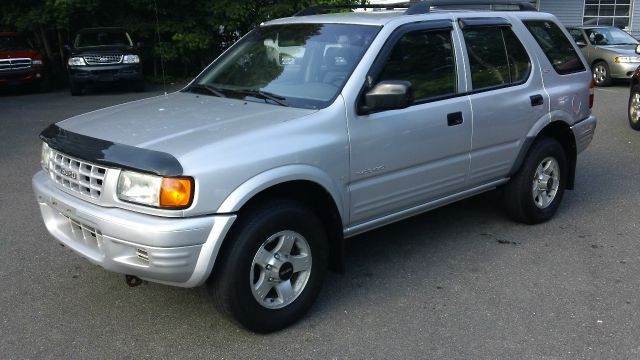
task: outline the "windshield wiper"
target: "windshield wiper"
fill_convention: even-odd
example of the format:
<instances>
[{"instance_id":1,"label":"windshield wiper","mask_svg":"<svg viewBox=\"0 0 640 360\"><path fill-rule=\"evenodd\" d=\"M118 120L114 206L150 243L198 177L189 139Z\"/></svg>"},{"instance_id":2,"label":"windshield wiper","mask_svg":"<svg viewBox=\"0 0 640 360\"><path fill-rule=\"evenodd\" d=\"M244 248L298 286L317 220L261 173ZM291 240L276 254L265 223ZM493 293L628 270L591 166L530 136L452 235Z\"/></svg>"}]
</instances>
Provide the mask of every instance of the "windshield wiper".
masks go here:
<instances>
[{"instance_id":1,"label":"windshield wiper","mask_svg":"<svg viewBox=\"0 0 640 360\"><path fill-rule=\"evenodd\" d=\"M282 106L288 107L290 105L286 101L286 97L272 93L256 89L234 89L233 91L250 96L265 100L269 100L274 102Z\"/></svg>"},{"instance_id":2,"label":"windshield wiper","mask_svg":"<svg viewBox=\"0 0 640 360\"><path fill-rule=\"evenodd\" d=\"M193 84L190 88L190 90L205 90L212 94L216 96L225 98L226 96L220 89L214 86L207 84Z\"/></svg>"}]
</instances>

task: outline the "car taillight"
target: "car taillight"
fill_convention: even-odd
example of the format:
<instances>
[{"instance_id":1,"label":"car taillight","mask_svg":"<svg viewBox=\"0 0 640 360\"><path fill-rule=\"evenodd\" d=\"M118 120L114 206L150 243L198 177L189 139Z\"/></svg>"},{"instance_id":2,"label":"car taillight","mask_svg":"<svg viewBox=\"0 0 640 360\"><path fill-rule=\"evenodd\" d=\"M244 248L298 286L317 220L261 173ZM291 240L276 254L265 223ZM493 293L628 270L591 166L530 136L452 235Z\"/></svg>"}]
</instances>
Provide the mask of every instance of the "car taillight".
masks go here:
<instances>
[{"instance_id":1,"label":"car taillight","mask_svg":"<svg viewBox=\"0 0 640 360\"><path fill-rule=\"evenodd\" d=\"M593 107L594 101L595 88L595 84L594 80L591 80L589 86L589 109L591 109Z\"/></svg>"}]
</instances>

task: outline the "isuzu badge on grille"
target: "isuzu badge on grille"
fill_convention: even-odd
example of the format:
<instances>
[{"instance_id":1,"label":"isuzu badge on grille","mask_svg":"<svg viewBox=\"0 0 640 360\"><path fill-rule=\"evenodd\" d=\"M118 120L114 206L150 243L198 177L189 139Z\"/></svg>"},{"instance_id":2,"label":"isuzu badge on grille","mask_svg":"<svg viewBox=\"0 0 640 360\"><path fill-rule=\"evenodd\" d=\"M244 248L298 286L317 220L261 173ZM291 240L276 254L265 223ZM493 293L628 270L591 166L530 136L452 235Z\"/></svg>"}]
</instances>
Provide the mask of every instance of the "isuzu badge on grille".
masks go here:
<instances>
[{"instance_id":1,"label":"isuzu badge on grille","mask_svg":"<svg viewBox=\"0 0 640 360\"><path fill-rule=\"evenodd\" d=\"M77 173L74 172L69 170L63 169L61 169L60 172L63 176L68 177L75 180L77 179Z\"/></svg>"}]
</instances>

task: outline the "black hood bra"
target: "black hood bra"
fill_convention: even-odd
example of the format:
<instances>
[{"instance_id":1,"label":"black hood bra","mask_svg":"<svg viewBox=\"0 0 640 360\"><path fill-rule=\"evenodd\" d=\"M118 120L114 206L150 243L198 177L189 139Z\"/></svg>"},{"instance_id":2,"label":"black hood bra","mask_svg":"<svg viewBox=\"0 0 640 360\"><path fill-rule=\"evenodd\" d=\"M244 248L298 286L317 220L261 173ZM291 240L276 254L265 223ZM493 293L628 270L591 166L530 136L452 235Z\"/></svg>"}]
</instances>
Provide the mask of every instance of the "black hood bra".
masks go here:
<instances>
[{"instance_id":1,"label":"black hood bra","mask_svg":"<svg viewBox=\"0 0 640 360\"><path fill-rule=\"evenodd\" d=\"M183 168L177 159L168 153L115 143L71 132L52 124L40 133L40 138L52 148L68 155L101 165L150 173L162 176L183 176Z\"/></svg>"}]
</instances>

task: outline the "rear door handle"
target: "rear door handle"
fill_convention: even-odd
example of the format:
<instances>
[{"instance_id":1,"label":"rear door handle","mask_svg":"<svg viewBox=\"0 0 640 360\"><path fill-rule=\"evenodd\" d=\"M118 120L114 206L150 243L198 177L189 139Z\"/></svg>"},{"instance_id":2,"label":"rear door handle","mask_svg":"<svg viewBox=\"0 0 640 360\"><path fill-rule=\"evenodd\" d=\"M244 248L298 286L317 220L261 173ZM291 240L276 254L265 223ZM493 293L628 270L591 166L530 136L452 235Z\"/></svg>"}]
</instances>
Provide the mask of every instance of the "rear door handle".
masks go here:
<instances>
[{"instance_id":1,"label":"rear door handle","mask_svg":"<svg viewBox=\"0 0 640 360\"><path fill-rule=\"evenodd\" d=\"M543 105L544 102L543 97L542 95L537 94L535 95L530 96L531 104L531 106L536 106Z\"/></svg>"},{"instance_id":2,"label":"rear door handle","mask_svg":"<svg viewBox=\"0 0 640 360\"><path fill-rule=\"evenodd\" d=\"M447 118L448 126L452 126L459 125L463 123L463 117L462 112L456 112L454 113L448 113Z\"/></svg>"}]
</instances>

